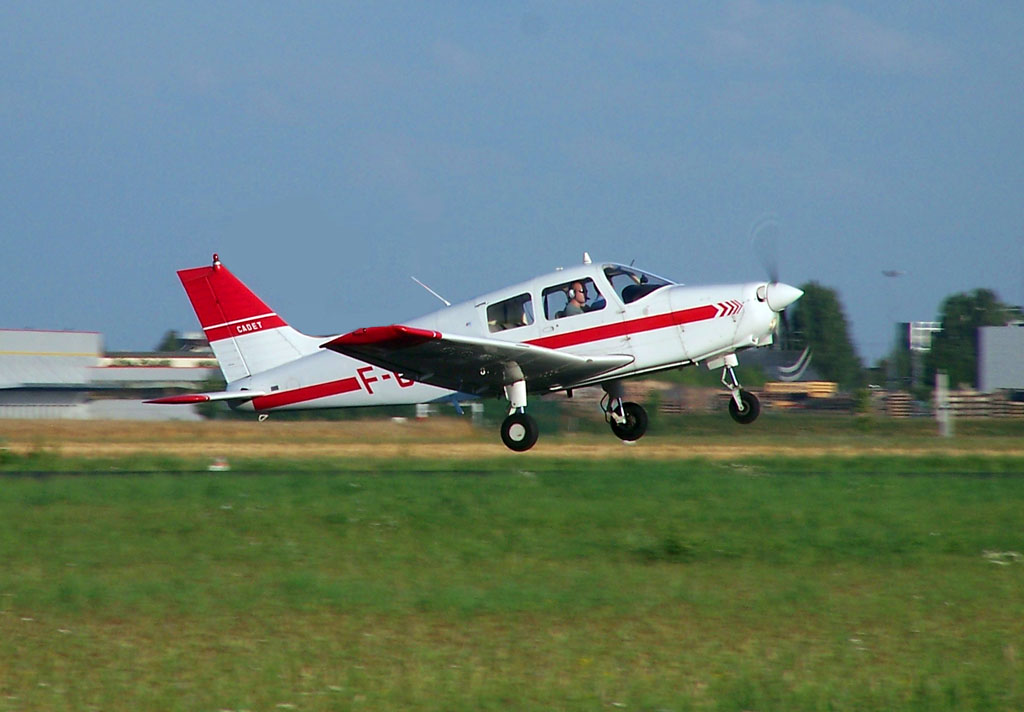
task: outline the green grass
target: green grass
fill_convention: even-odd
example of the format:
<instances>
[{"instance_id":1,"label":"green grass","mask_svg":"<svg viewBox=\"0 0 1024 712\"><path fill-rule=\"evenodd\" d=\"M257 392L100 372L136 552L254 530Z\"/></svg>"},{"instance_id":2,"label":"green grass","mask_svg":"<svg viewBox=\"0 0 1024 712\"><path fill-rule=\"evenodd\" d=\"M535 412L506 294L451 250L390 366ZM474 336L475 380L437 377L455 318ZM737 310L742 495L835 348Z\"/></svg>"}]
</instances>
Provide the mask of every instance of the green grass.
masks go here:
<instances>
[{"instance_id":1,"label":"green grass","mask_svg":"<svg viewBox=\"0 0 1024 712\"><path fill-rule=\"evenodd\" d=\"M275 709L1008 710L1024 708L1024 563L1008 552L1024 552L1024 461L1013 457L901 458L572 463L534 458L465 462L379 463L237 463L233 474L77 474L0 478L0 710L81 709Z\"/></svg>"}]
</instances>

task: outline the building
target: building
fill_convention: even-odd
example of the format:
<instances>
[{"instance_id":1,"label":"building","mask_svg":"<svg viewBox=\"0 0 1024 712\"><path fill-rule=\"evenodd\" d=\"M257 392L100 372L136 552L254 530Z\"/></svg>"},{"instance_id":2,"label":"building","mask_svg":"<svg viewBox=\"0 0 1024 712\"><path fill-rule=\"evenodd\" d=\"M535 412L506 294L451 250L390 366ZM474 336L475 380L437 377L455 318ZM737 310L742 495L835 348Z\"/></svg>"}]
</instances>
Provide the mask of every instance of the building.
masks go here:
<instances>
[{"instance_id":1,"label":"building","mask_svg":"<svg viewBox=\"0 0 1024 712\"><path fill-rule=\"evenodd\" d=\"M98 365L102 356L102 335L93 332L44 331L38 330L0 330L0 418L87 418L88 387L92 372Z\"/></svg>"},{"instance_id":2,"label":"building","mask_svg":"<svg viewBox=\"0 0 1024 712\"><path fill-rule=\"evenodd\" d=\"M978 378L979 390L984 393L992 393L998 391L1024 391L1024 326L1019 324L1000 327L981 327L978 331Z\"/></svg>"},{"instance_id":3,"label":"building","mask_svg":"<svg viewBox=\"0 0 1024 712\"><path fill-rule=\"evenodd\" d=\"M901 347L915 353L928 353L931 349L933 335L942 331L941 322L918 321L916 322L907 322L900 324L900 343Z\"/></svg>"},{"instance_id":4,"label":"building","mask_svg":"<svg viewBox=\"0 0 1024 712\"><path fill-rule=\"evenodd\" d=\"M931 321L899 322L896 327L896 349L887 359L888 371L886 378L889 389L893 391L897 387L913 387L923 382L925 357L931 350L933 337L942 331L941 323Z\"/></svg>"},{"instance_id":5,"label":"building","mask_svg":"<svg viewBox=\"0 0 1024 712\"><path fill-rule=\"evenodd\" d=\"M145 406L141 401L145 398L181 389L195 389L205 381L220 376L216 362L207 345L205 352L200 344L191 343L192 350L161 353L104 353L102 334L90 332L0 329L0 418L45 419L89 418L106 419L195 419L199 417L192 408L160 408Z\"/></svg>"}]
</instances>

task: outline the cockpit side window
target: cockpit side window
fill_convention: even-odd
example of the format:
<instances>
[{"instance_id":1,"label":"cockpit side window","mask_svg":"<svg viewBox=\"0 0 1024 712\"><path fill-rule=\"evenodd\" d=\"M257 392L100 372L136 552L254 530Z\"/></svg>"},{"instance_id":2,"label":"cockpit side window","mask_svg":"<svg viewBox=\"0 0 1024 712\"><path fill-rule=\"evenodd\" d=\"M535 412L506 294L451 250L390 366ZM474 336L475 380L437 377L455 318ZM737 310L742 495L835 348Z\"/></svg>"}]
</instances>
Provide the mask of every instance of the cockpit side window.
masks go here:
<instances>
[{"instance_id":1,"label":"cockpit side window","mask_svg":"<svg viewBox=\"0 0 1024 712\"><path fill-rule=\"evenodd\" d=\"M617 265L609 265L604 268L604 272L616 293L624 304L628 304L636 301L663 287L673 283L660 277L638 270Z\"/></svg>"},{"instance_id":2,"label":"cockpit side window","mask_svg":"<svg viewBox=\"0 0 1024 712\"><path fill-rule=\"evenodd\" d=\"M534 323L534 317L531 294L525 293L487 306L487 318L489 332L497 332L529 325Z\"/></svg>"},{"instance_id":3,"label":"cockpit side window","mask_svg":"<svg viewBox=\"0 0 1024 712\"><path fill-rule=\"evenodd\" d=\"M559 319L602 309L606 306L606 300L599 292L592 278L585 278L549 287L543 290L542 295L545 317L549 320Z\"/></svg>"}]
</instances>

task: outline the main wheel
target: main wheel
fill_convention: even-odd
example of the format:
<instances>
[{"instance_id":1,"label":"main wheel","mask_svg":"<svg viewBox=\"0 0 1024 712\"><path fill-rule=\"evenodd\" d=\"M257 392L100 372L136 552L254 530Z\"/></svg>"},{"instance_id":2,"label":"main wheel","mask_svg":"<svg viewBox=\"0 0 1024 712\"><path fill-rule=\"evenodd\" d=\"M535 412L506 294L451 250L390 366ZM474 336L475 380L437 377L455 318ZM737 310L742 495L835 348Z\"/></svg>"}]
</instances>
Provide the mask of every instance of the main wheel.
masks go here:
<instances>
[{"instance_id":1,"label":"main wheel","mask_svg":"<svg viewBox=\"0 0 1024 712\"><path fill-rule=\"evenodd\" d=\"M728 407L730 414L734 421L741 424L749 424L756 420L760 412L760 404L758 399L753 393L740 389L739 394L743 407L738 407L734 398L730 398Z\"/></svg>"},{"instance_id":2,"label":"main wheel","mask_svg":"<svg viewBox=\"0 0 1024 712\"><path fill-rule=\"evenodd\" d=\"M611 429L616 436L625 441L636 441L645 434L648 424L648 417L644 408L635 402L624 402L622 405L626 421L620 424L614 420L609 421Z\"/></svg>"},{"instance_id":3,"label":"main wheel","mask_svg":"<svg viewBox=\"0 0 1024 712\"><path fill-rule=\"evenodd\" d=\"M525 413L513 413L504 420L501 426L501 437L503 442L509 449L519 452L525 451L533 447L537 440L539 433L536 421L529 415Z\"/></svg>"}]
</instances>

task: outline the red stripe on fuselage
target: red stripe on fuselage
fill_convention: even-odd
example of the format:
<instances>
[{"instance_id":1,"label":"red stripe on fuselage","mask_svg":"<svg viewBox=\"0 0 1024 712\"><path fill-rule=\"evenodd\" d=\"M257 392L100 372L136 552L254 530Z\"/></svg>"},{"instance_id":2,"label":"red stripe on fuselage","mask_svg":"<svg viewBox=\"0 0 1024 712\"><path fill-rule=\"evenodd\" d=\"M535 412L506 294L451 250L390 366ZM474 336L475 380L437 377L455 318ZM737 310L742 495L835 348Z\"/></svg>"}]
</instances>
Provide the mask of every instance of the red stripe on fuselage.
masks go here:
<instances>
[{"instance_id":1,"label":"red stripe on fuselage","mask_svg":"<svg viewBox=\"0 0 1024 712\"><path fill-rule=\"evenodd\" d=\"M608 339L715 318L719 313L719 309L713 305L707 305L621 322L608 324L545 337L527 342L529 344L555 349Z\"/></svg>"},{"instance_id":2,"label":"red stripe on fuselage","mask_svg":"<svg viewBox=\"0 0 1024 712\"><path fill-rule=\"evenodd\" d=\"M255 410L265 410L299 403L360 390L361 386L357 378L353 376L345 379L284 391L277 392L254 398L252 402Z\"/></svg>"}]
</instances>

